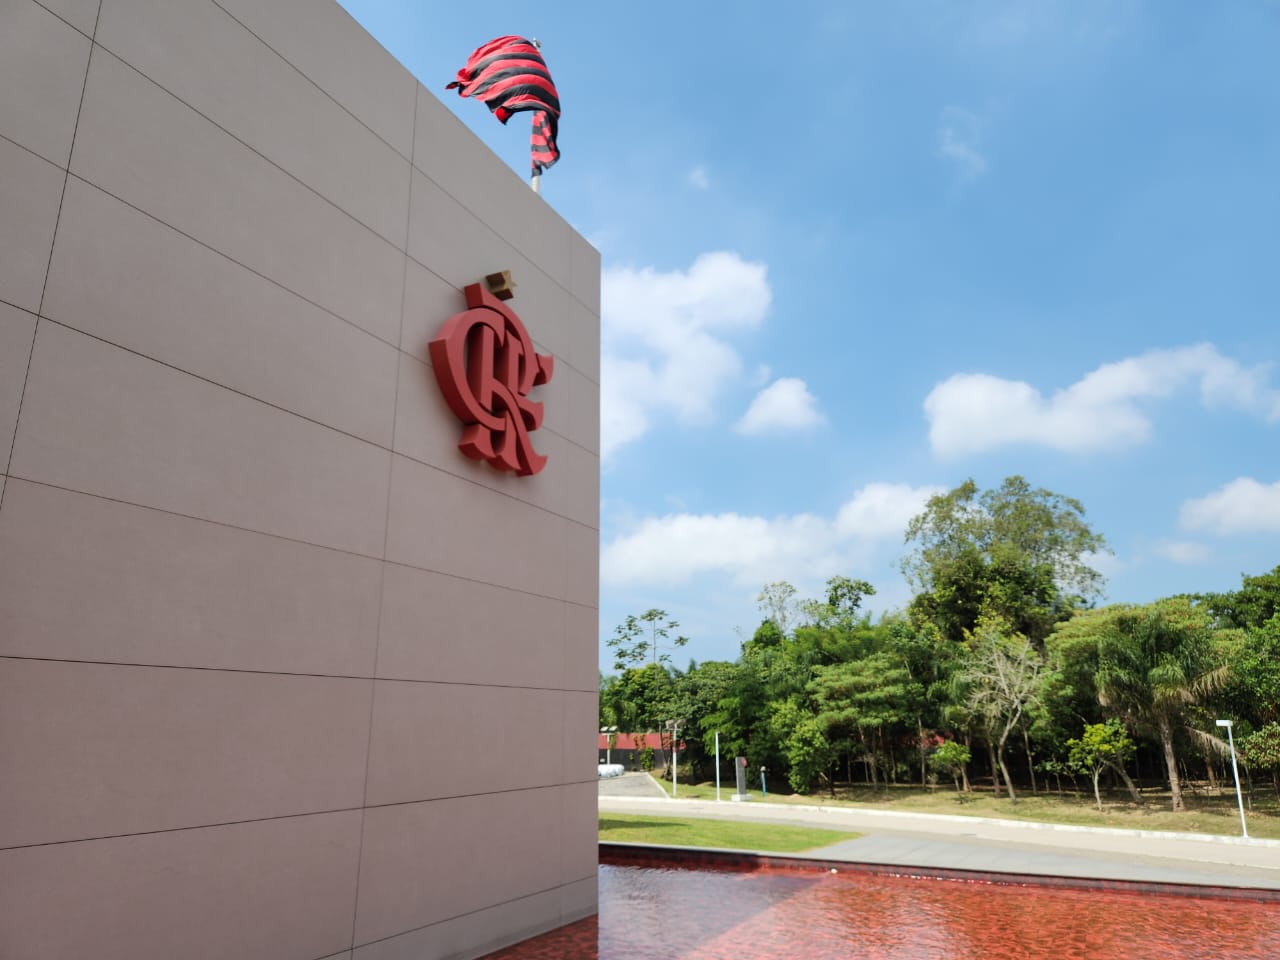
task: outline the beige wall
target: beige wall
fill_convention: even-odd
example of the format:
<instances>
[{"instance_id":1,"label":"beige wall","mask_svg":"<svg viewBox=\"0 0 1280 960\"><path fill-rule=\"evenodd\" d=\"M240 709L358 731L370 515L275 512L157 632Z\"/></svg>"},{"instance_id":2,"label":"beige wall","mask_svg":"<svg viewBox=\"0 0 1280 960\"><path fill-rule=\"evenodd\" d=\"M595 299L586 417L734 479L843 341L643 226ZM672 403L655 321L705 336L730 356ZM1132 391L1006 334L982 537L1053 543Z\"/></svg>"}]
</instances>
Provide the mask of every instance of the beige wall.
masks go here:
<instances>
[{"instance_id":1,"label":"beige wall","mask_svg":"<svg viewBox=\"0 0 1280 960\"><path fill-rule=\"evenodd\" d=\"M599 255L330 0L0 0L0 638L0 957L363 959L466 957L594 911L599 319ZM518 281L515 307L556 368L535 446L551 460L539 476L522 479L465 459L428 363L426 340L463 305L460 287L504 268Z\"/></svg>"}]
</instances>

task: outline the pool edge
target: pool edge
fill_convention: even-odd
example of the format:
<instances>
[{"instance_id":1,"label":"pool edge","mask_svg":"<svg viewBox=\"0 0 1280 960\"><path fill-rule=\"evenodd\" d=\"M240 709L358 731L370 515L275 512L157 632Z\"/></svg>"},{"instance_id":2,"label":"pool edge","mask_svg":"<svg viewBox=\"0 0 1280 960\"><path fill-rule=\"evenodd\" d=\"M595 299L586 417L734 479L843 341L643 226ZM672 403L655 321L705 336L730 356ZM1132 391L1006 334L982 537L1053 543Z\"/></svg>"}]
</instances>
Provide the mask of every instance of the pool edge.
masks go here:
<instances>
[{"instance_id":1,"label":"pool edge","mask_svg":"<svg viewBox=\"0 0 1280 960\"><path fill-rule=\"evenodd\" d=\"M1077 889L1164 895L1186 898L1244 901L1280 904L1280 890L1260 887L1080 877L898 864L887 864L809 857L802 854L780 854L720 848L684 847L611 841L599 841L599 861L600 865L703 866L743 870L772 869L848 873L1061 889Z\"/></svg>"}]
</instances>

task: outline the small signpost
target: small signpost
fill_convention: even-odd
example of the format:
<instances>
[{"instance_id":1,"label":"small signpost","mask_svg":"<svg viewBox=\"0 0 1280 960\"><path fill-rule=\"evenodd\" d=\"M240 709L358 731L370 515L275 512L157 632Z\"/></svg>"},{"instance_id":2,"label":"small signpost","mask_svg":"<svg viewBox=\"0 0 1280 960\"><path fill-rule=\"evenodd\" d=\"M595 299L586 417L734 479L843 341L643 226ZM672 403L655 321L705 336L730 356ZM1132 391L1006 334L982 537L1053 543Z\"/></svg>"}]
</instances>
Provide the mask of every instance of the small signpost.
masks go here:
<instances>
[{"instance_id":1,"label":"small signpost","mask_svg":"<svg viewBox=\"0 0 1280 960\"><path fill-rule=\"evenodd\" d=\"M739 802L749 800L749 795L747 792L747 772L748 762L746 758L739 756L735 764L736 778L736 793L731 797L732 801Z\"/></svg>"}]
</instances>

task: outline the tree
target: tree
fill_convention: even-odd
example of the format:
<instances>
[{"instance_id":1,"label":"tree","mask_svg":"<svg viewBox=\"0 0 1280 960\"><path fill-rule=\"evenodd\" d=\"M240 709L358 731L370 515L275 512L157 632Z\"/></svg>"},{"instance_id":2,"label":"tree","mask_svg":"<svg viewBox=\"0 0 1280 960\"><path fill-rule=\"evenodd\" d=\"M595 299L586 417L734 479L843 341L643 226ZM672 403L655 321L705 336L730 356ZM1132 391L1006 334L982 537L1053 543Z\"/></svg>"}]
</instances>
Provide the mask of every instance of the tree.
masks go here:
<instances>
[{"instance_id":1,"label":"tree","mask_svg":"<svg viewBox=\"0 0 1280 960\"><path fill-rule=\"evenodd\" d=\"M1105 719L1098 697L1096 682L1099 637L1110 625L1116 609L1104 608L1100 610L1080 610L1069 620L1057 624L1045 642L1046 669L1042 679L1041 701L1045 712L1036 719L1050 740L1057 743L1065 742L1070 733Z\"/></svg>"},{"instance_id":2,"label":"tree","mask_svg":"<svg viewBox=\"0 0 1280 960\"><path fill-rule=\"evenodd\" d=\"M1067 740L1069 766L1076 770L1091 775L1098 811L1103 811L1098 778L1105 769L1111 769L1120 775L1129 787L1137 802L1141 803L1141 796L1124 769L1124 765L1133 755L1135 746L1128 736L1122 723L1114 718L1105 723L1086 725L1080 739Z\"/></svg>"},{"instance_id":3,"label":"tree","mask_svg":"<svg viewBox=\"0 0 1280 960\"><path fill-rule=\"evenodd\" d=\"M920 685L922 696L915 700L917 744L922 787L927 784L927 756L931 740L928 732L942 725L951 678L957 666L957 650L931 624L913 625L904 618L896 615L881 620L877 645L903 664L913 682ZM966 793L969 786L966 772L961 770Z\"/></svg>"},{"instance_id":4,"label":"tree","mask_svg":"<svg viewBox=\"0 0 1280 960\"><path fill-rule=\"evenodd\" d=\"M675 682L666 668L660 664L649 664L643 667L627 669L617 676L605 678L601 691L601 725L615 725L625 732L642 732L658 730L663 722L671 716Z\"/></svg>"},{"instance_id":5,"label":"tree","mask_svg":"<svg viewBox=\"0 0 1280 960\"><path fill-rule=\"evenodd\" d=\"M708 661L692 666L676 679L672 715L687 718L681 739L686 743L684 758L695 770L701 770L702 764L714 757L715 733L720 732L726 744L737 731L730 731L721 714L720 703L733 694L739 675L739 665L721 661Z\"/></svg>"},{"instance_id":6,"label":"tree","mask_svg":"<svg viewBox=\"0 0 1280 960\"><path fill-rule=\"evenodd\" d=\"M861 745L873 786L878 784L878 765L887 738L910 731L924 691L920 684L914 681L902 661L887 651L879 651L858 660L814 668L814 679L808 689L817 707L818 720L829 741L845 743L847 752L852 753L855 743Z\"/></svg>"},{"instance_id":7,"label":"tree","mask_svg":"<svg viewBox=\"0 0 1280 960\"><path fill-rule=\"evenodd\" d=\"M1025 637L1004 632L999 621L983 620L971 641L971 651L960 670L959 680L966 692L966 705L971 713L981 718L990 736L994 738L996 758L1011 802L1017 803L1005 757L1005 748L1010 734L1019 727L1027 708L1037 700L1043 660Z\"/></svg>"},{"instance_id":8,"label":"tree","mask_svg":"<svg viewBox=\"0 0 1280 960\"><path fill-rule=\"evenodd\" d=\"M1269 572L1258 576L1243 576L1241 590L1222 593L1200 594L1195 598L1206 605L1220 625L1244 628L1255 628L1260 627L1280 614L1280 565Z\"/></svg>"},{"instance_id":9,"label":"tree","mask_svg":"<svg viewBox=\"0 0 1280 960\"><path fill-rule=\"evenodd\" d=\"M766 622L771 622L776 628L782 638L789 636L798 610L796 598L797 590L793 585L785 581L776 581L765 584L757 598L757 603L765 617Z\"/></svg>"},{"instance_id":10,"label":"tree","mask_svg":"<svg viewBox=\"0 0 1280 960\"><path fill-rule=\"evenodd\" d=\"M1251 734L1241 739L1239 743L1241 757L1249 767L1259 770L1270 770L1276 791L1280 795L1280 723L1272 722Z\"/></svg>"},{"instance_id":11,"label":"tree","mask_svg":"<svg viewBox=\"0 0 1280 960\"><path fill-rule=\"evenodd\" d=\"M824 629L851 630L858 621L859 612L863 599L876 593L875 588L867 581L836 575L826 581L827 590L824 599L805 601L800 605L808 619L814 626Z\"/></svg>"},{"instance_id":12,"label":"tree","mask_svg":"<svg viewBox=\"0 0 1280 960\"><path fill-rule=\"evenodd\" d=\"M961 777L971 758L971 753L968 747L954 741L945 741L933 749L928 762L937 769L952 776L954 781L957 793L961 793Z\"/></svg>"},{"instance_id":13,"label":"tree","mask_svg":"<svg viewBox=\"0 0 1280 960\"><path fill-rule=\"evenodd\" d=\"M793 700L784 700L773 705L770 721L777 739L781 742L788 764L788 783L795 792L804 793L811 791L819 777L825 778L834 797L834 787L830 770L835 756L817 718L805 711Z\"/></svg>"},{"instance_id":14,"label":"tree","mask_svg":"<svg viewBox=\"0 0 1280 960\"><path fill-rule=\"evenodd\" d=\"M648 658L653 665L670 663L670 654L660 653L660 646L669 642L674 647L682 647L688 643L688 638L682 636L670 637L670 632L679 626L679 622L668 618L667 611L652 608L639 616L629 615L624 622L615 629L614 635L606 644L613 649L615 658L615 669L623 669L641 664Z\"/></svg>"},{"instance_id":15,"label":"tree","mask_svg":"<svg viewBox=\"0 0 1280 960\"><path fill-rule=\"evenodd\" d=\"M932 621L950 638L960 643L983 617L999 617L1038 646L1056 623L1100 595L1104 577L1088 563L1093 554L1106 550L1105 540L1085 523L1083 506L1078 501L1044 489L1033 489L1021 476L1011 476L996 489L980 491L971 479L949 492L931 497L922 513L911 520L904 539L913 549L901 562L902 570L917 593L909 608L915 618Z\"/></svg>"},{"instance_id":16,"label":"tree","mask_svg":"<svg viewBox=\"0 0 1280 960\"><path fill-rule=\"evenodd\" d=\"M1185 810L1174 744L1175 731L1184 726L1196 737L1199 732L1185 723L1189 709L1222 685L1228 673L1213 643L1213 633L1208 614L1185 597L1159 601L1145 606L1113 608L1099 624L1098 667L1095 679L1101 704L1118 712L1128 723L1153 730L1161 742L1175 812Z\"/></svg>"},{"instance_id":17,"label":"tree","mask_svg":"<svg viewBox=\"0 0 1280 960\"><path fill-rule=\"evenodd\" d=\"M1241 720L1256 727L1280 721L1280 565L1269 572L1258 576L1244 576L1240 590L1230 592L1198 595L1192 599L1209 610L1228 650L1229 678L1220 698L1222 707Z\"/></svg>"}]
</instances>

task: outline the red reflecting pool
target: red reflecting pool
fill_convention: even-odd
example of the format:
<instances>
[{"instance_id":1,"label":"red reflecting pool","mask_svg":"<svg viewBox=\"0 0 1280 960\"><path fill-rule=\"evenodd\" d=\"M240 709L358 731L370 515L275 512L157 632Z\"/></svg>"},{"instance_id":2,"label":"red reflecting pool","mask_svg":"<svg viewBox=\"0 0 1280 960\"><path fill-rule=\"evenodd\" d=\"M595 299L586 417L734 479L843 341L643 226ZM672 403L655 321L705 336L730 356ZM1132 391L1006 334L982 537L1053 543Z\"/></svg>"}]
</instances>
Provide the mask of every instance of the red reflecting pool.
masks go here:
<instances>
[{"instance_id":1,"label":"red reflecting pool","mask_svg":"<svg viewBox=\"0 0 1280 960\"><path fill-rule=\"evenodd\" d=\"M1280 903L1094 889L1058 889L1035 886L784 868L720 869L601 864L600 871L600 915L491 955L489 960L531 960L597 957L601 960L749 960L792 957L813 960L864 958L987 960L1097 960L1116 956L1128 960L1274 960L1280 956Z\"/></svg>"}]
</instances>

